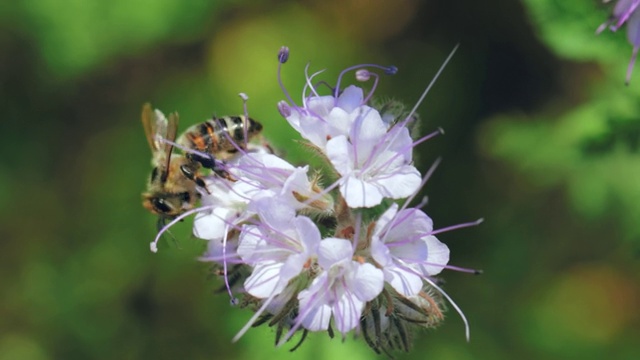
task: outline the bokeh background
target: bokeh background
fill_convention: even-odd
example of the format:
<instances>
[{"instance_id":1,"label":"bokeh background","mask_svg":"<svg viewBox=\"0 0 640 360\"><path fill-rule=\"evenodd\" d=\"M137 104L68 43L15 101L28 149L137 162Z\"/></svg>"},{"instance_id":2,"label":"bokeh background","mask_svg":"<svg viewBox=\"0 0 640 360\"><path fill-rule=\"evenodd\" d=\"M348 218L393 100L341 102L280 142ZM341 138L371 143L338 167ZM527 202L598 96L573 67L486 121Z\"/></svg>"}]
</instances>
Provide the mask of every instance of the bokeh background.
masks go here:
<instances>
[{"instance_id":1,"label":"bokeh background","mask_svg":"<svg viewBox=\"0 0 640 360\"><path fill-rule=\"evenodd\" d=\"M441 235L452 251L452 264L485 270L482 277L445 271L446 290L464 310L471 324L471 343L465 342L463 323L453 310L441 328L421 333L411 354L396 353L398 359L633 359L640 351L640 68L627 88L623 82L631 49L623 31L593 35L612 10L598 0L447 1L319 0L296 1L116 0L24 0L0 2L0 336L0 359L335 359L349 356L350 360L377 358L361 339L330 339L324 334L313 334L295 353L273 347L274 329L256 328L233 345L230 340L252 314L230 306L227 296L213 294L221 283L209 276L208 265L196 262L204 243L190 237L189 221L173 228L179 243L164 242L156 255L148 251L157 220L139 205L149 170L150 153L138 118L142 103L149 101L166 112L179 110L183 128L213 115L236 114L243 110L238 92L248 93L250 114L264 123L266 136L294 162L304 161L295 135L276 111L276 102L284 98L276 79L276 53L282 44L291 47L291 59L284 67L283 81L295 97L302 93L304 65L327 70L324 79L332 81L342 68L359 63L395 64L401 71L384 79L376 94L414 104L450 50L459 42L461 47L419 109L424 132L443 127L447 133L419 147L419 168L424 172L438 156L444 160L424 190L430 201L426 209L440 227L484 217L483 225Z\"/></svg>"}]
</instances>

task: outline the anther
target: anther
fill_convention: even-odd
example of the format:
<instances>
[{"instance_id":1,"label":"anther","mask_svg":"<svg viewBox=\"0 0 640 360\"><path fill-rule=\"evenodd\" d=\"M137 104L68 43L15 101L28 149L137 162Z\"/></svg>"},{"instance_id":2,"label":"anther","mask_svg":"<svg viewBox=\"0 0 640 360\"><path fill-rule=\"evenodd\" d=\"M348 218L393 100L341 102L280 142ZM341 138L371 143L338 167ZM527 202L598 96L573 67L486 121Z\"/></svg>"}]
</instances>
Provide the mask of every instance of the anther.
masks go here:
<instances>
[{"instance_id":1,"label":"anther","mask_svg":"<svg viewBox=\"0 0 640 360\"><path fill-rule=\"evenodd\" d=\"M384 71L385 74L390 75L394 75L398 72L398 68L396 66L390 65L392 66L387 67Z\"/></svg>"},{"instance_id":2,"label":"anther","mask_svg":"<svg viewBox=\"0 0 640 360\"><path fill-rule=\"evenodd\" d=\"M368 81L370 78L371 74L368 70L364 69L361 69L356 71L356 80L363 82Z\"/></svg>"},{"instance_id":3,"label":"anther","mask_svg":"<svg viewBox=\"0 0 640 360\"><path fill-rule=\"evenodd\" d=\"M278 110L281 115L282 116L286 118L290 116L291 114L291 108L287 102L283 100L277 103Z\"/></svg>"},{"instance_id":4,"label":"anther","mask_svg":"<svg viewBox=\"0 0 640 360\"><path fill-rule=\"evenodd\" d=\"M283 64L286 63L289 57L289 48L285 46L282 46L279 51L278 54L278 61Z\"/></svg>"}]
</instances>

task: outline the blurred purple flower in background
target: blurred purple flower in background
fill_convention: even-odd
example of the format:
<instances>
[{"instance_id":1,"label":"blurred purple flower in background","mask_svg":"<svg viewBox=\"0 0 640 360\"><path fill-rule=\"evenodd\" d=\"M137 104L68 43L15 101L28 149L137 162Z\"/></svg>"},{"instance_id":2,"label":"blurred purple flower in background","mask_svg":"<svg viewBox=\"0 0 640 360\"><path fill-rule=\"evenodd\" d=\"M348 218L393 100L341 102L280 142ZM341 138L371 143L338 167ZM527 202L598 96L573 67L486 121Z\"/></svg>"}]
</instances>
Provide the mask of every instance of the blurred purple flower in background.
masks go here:
<instances>
[{"instance_id":1,"label":"blurred purple flower in background","mask_svg":"<svg viewBox=\"0 0 640 360\"><path fill-rule=\"evenodd\" d=\"M640 11L639 11L640 0L619 0L614 7L613 13L606 22L600 25L596 31L596 34L599 34L607 28L614 33L623 25L627 22L627 36L629 41L633 46L633 50L630 62L628 66L625 83L628 85L630 81L633 69L640 47Z\"/></svg>"}]
</instances>

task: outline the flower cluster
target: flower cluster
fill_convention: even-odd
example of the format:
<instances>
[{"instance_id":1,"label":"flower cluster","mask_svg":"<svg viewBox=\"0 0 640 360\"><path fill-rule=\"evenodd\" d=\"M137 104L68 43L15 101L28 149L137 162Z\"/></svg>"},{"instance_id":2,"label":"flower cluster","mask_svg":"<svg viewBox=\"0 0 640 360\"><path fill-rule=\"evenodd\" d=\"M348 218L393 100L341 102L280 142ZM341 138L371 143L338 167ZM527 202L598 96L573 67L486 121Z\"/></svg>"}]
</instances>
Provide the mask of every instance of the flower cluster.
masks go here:
<instances>
[{"instance_id":1,"label":"flower cluster","mask_svg":"<svg viewBox=\"0 0 640 360\"><path fill-rule=\"evenodd\" d=\"M256 312L235 338L241 337L250 327L266 323L277 328L276 342L279 346L298 332L302 333L300 344L308 332L327 331L332 337L335 330L344 336L351 331L359 332L377 353L398 349L408 351L413 329L437 326L443 318L445 297L462 314L433 277L446 268L474 272L449 266L449 248L434 235L456 228L475 225L478 221L436 230L430 217L419 208L408 206L426 182L435 165L423 176L413 163L412 154L415 146L442 132L437 131L416 140L410 135L415 109L407 112L395 104L376 107L368 105L381 75L373 71L392 75L398 69L374 65L362 65L343 70L333 88L324 82L313 83L318 73L309 75L305 70L306 83L300 105L296 104L279 80L287 99L277 105L285 120L306 140L305 146L325 164L325 173L311 171L309 166L294 166L262 145L238 146L239 155L224 164L226 177L213 174L205 178L207 191L202 193L202 207L195 209L194 236L208 241L208 249L200 260L214 263L234 303ZM362 88L352 85L341 88L343 77L353 71L357 81L373 81L372 89L366 93ZM287 47L279 52L279 73L289 54ZM329 95L319 94L326 85ZM325 178L332 183L324 187Z\"/></svg>"},{"instance_id":2,"label":"flower cluster","mask_svg":"<svg viewBox=\"0 0 640 360\"><path fill-rule=\"evenodd\" d=\"M640 0L618 0L609 19L598 27L595 34L599 34L603 31L608 28L610 31L615 32L626 23L627 25L627 34L628 40L633 46L633 50L630 62L627 71L625 83L628 85L630 81L633 69L640 47L640 12L639 10Z\"/></svg>"}]
</instances>

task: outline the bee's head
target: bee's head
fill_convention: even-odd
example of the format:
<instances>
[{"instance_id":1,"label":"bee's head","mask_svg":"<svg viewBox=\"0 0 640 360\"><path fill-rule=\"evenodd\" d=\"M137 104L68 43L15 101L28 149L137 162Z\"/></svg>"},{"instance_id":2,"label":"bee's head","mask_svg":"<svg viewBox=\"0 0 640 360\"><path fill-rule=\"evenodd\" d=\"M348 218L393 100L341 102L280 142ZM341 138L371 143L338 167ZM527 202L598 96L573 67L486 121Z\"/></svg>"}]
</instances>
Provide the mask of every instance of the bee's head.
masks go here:
<instances>
[{"instance_id":1,"label":"bee's head","mask_svg":"<svg viewBox=\"0 0 640 360\"><path fill-rule=\"evenodd\" d=\"M185 192L171 193L154 193L148 192L143 194L143 206L151 212L166 218L171 218L179 215L193 208L196 200L196 195L186 191Z\"/></svg>"}]
</instances>

